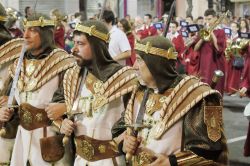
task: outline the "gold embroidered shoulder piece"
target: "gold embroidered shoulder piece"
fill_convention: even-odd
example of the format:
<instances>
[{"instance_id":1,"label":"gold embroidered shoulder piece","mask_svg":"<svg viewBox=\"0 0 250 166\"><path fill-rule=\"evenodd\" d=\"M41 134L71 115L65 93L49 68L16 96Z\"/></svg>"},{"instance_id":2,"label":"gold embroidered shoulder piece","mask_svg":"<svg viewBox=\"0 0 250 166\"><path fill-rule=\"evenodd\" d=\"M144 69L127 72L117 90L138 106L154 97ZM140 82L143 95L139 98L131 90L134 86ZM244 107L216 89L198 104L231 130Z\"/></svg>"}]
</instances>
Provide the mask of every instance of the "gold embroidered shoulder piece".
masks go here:
<instances>
[{"instance_id":1,"label":"gold embroidered shoulder piece","mask_svg":"<svg viewBox=\"0 0 250 166\"><path fill-rule=\"evenodd\" d=\"M19 91L33 91L38 89L50 80L61 72L62 72L74 66L75 65L75 61L73 57L63 50L61 49L54 49L46 58L39 60L32 60L34 59L29 60L25 58L22 65L21 70L21 71L18 82L18 87ZM9 71L11 76L14 77L15 71L15 69L17 65L18 60L16 60L14 64L10 66Z\"/></svg>"},{"instance_id":2,"label":"gold embroidered shoulder piece","mask_svg":"<svg viewBox=\"0 0 250 166\"><path fill-rule=\"evenodd\" d=\"M130 67L124 67L118 71L105 82L104 83L99 80L93 75L90 73L88 73L86 79L85 83L86 87L90 90L93 95L92 106L93 110L97 110L98 109L104 105L130 92L131 92L137 87L138 83L136 76L135 70ZM77 89L73 87L76 85L79 85L79 81L80 79L78 75L80 70L78 67L74 67L66 72L64 80L64 90L68 111L72 108L76 93Z\"/></svg>"},{"instance_id":3,"label":"gold embroidered shoulder piece","mask_svg":"<svg viewBox=\"0 0 250 166\"><path fill-rule=\"evenodd\" d=\"M130 67L126 66L128 67L124 67L111 76L106 82L103 82L94 77L92 74L88 74L87 78L86 79L86 85L89 90L93 93L93 97L92 108L95 110L99 109L99 108L108 103L122 96L131 92L138 86L138 82L136 73L134 69Z\"/></svg>"},{"instance_id":4,"label":"gold embroidered shoulder piece","mask_svg":"<svg viewBox=\"0 0 250 166\"><path fill-rule=\"evenodd\" d=\"M193 108L193 107L207 96L214 94L215 94L220 98L222 97L221 96L219 92L213 89L205 83L199 81L198 78L191 76L187 76L174 88L169 97L167 97L160 112L162 119L156 125L153 129L154 137L155 139L159 139L166 131L182 118L183 118L185 114ZM217 131L221 132L221 128L222 124L220 120L221 119L215 119L216 126L215 124L216 130ZM211 137L211 136L208 131L208 135L211 140L217 140L219 139L221 135L217 133L217 135L216 139ZM216 117L220 117L222 112L218 109L219 112L216 113Z\"/></svg>"},{"instance_id":5,"label":"gold embroidered shoulder piece","mask_svg":"<svg viewBox=\"0 0 250 166\"><path fill-rule=\"evenodd\" d=\"M150 95L146 105L146 113L150 113L150 114L154 113L155 108L160 111L160 120L153 127L151 132L155 139L160 139L163 134L171 127L183 117L184 117L187 112L193 107L207 96L214 94L218 95L220 99L221 97L219 92L210 88L207 84L200 82L198 78L191 76L187 76L173 89L169 92L170 94L152 96L153 101L149 101L151 100ZM208 131L208 136L211 140L215 141L219 139L221 135L220 135L222 123L221 120L222 107L220 104L214 109L210 106L205 107L205 114L204 116ZM132 94L131 99L129 100L125 114L125 120L126 124L133 124L133 110L134 100L138 100L140 93L138 90L134 90ZM208 111L212 109L214 111Z\"/></svg>"},{"instance_id":6,"label":"gold embroidered shoulder piece","mask_svg":"<svg viewBox=\"0 0 250 166\"><path fill-rule=\"evenodd\" d=\"M17 38L19 39L14 39L0 46L0 65L2 65L13 60L14 60L19 57L22 47L22 45L24 40L21 38Z\"/></svg>"},{"instance_id":7,"label":"gold embroidered shoulder piece","mask_svg":"<svg viewBox=\"0 0 250 166\"><path fill-rule=\"evenodd\" d=\"M76 98L77 94L77 90L81 79L80 72L80 67L76 65L76 66L67 70L64 76L63 84L64 92L65 101L67 108L67 112L69 112L71 111L73 106L74 100Z\"/></svg>"}]
</instances>

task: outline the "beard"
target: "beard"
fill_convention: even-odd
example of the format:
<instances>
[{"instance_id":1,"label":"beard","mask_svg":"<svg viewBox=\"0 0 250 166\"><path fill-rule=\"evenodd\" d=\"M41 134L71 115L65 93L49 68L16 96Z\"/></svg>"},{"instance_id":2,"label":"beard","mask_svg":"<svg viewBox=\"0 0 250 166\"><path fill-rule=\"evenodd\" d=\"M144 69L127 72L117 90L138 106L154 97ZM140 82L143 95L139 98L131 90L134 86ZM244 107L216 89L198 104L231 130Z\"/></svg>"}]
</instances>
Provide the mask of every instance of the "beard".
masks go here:
<instances>
[{"instance_id":1,"label":"beard","mask_svg":"<svg viewBox=\"0 0 250 166\"><path fill-rule=\"evenodd\" d=\"M78 54L73 52L72 54L74 57L79 67L87 67L91 65L92 64L92 60L87 60L83 58L79 55Z\"/></svg>"}]
</instances>

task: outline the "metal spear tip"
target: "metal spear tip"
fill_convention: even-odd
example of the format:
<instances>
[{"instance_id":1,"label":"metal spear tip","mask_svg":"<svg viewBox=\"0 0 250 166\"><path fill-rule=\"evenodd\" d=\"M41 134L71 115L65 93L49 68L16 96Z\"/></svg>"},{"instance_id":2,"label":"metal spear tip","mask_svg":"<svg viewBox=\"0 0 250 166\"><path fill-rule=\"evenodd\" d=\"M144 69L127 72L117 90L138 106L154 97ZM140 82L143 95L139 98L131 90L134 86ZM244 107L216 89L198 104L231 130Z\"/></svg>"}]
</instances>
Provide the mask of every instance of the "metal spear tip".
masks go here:
<instances>
[{"instance_id":1,"label":"metal spear tip","mask_svg":"<svg viewBox=\"0 0 250 166\"><path fill-rule=\"evenodd\" d=\"M214 74L219 77L223 77L224 75L224 73L220 70L216 70L215 69Z\"/></svg>"}]
</instances>

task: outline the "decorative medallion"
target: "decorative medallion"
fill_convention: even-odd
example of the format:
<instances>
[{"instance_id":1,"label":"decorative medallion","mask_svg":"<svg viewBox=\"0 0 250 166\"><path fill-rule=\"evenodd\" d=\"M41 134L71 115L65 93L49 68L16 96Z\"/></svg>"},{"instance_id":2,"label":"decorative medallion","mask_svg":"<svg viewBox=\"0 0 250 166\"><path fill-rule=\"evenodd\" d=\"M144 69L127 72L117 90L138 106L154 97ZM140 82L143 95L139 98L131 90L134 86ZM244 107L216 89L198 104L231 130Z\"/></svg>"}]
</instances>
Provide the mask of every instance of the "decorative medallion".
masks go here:
<instances>
[{"instance_id":1,"label":"decorative medallion","mask_svg":"<svg viewBox=\"0 0 250 166\"><path fill-rule=\"evenodd\" d=\"M150 155L145 152L140 152L137 157L137 162L138 166L144 166L144 165L152 163L152 160L150 156L148 156Z\"/></svg>"},{"instance_id":2,"label":"decorative medallion","mask_svg":"<svg viewBox=\"0 0 250 166\"><path fill-rule=\"evenodd\" d=\"M99 145L98 149L100 153L105 153L106 151L106 146L104 145Z\"/></svg>"},{"instance_id":3,"label":"decorative medallion","mask_svg":"<svg viewBox=\"0 0 250 166\"><path fill-rule=\"evenodd\" d=\"M32 123L32 114L28 111L24 111L22 118L22 119L24 123L24 124L28 125Z\"/></svg>"},{"instance_id":4,"label":"decorative medallion","mask_svg":"<svg viewBox=\"0 0 250 166\"><path fill-rule=\"evenodd\" d=\"M93 85L94 91L96 94L101 92L102 86L103 86L103 82L101 81L96 81Z\"/></svg>"},{"instance_id":5,"label":"decorative medallion","mask_svg":"<svg viewBox=\"0 0 250 166\"><path fill-rule=\"evenodd\" d=\"M37 122L42 122L43 120L43 114L42 113L38 113L38 115L37 113L35 117Z\"/></svg>"},{"instance_id":6,"label":"decorative medallion","mask_svg":"<svg viewBox=\"0 0 250 166\"><path fill-rule=\"evenodd\" d=\"M81 143L80 147L85 159L89 160L93 160L92 159L94 155L94 148L90 143L85 140L82 140Z\"/></svg>"}]
</instances>

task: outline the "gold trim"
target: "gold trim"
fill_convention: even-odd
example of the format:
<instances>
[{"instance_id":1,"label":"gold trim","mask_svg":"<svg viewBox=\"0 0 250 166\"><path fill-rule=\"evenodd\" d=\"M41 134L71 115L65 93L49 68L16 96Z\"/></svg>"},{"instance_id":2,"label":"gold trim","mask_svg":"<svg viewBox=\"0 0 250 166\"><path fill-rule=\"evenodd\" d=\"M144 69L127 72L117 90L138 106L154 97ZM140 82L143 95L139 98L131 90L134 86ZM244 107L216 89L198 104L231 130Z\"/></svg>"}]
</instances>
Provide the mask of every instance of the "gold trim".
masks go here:
<instances>
[{"instance_id":1,"label":"gold trim","mask_svg":"<svg viewBox=\"0 0 250 166\"><path fill-rule=\"evenodd\" d=\"M96 27L97 26L93 25L90 27L85 26L78 24L77 24L75 28L76 31L78 31L89 34L90 36L94 36L106 42L109 42L109 34L106 34L101 32L97 30L96 31Z\"/></svg>"},{"instance_id":2,"label":"gold trim","mask_svg":"<svg viewBox=\"0 0 250 166\"><path fill-rule=\"evenodd\" d=\"M177 59L177 55L178 53L174 51L174 48L172 47L167 50L166 50L159 48L153 47L151 43L149 42L147 42L146 45L138 43L136 43L135 48L135 50L141 51L147 53L145 54L150 54L163 57L168 59L172 59L176 60Z\"/></svg>"},{"instance_id":3,"label":"gold trim","mask_svg":"<svg viewBox=\"0 0 250 166\"><path fill-rule=\"evenodd\" d=\"M5 16L1 16L0 14L0 21L5 21L3 22L7 21L7 17Z\"/></svg>"},{"instance_id":4,"label":"gold trim","mask_svg":"<svg viewBox=\"0 0 250 166\"><path fill-rule=\"evenodd\" d=\"M55 21L53 20L48 20L43 18L45 17L40 17L39 20L31 21L27 21L27 19L25 19L23 20L23 24L25 28L32 27L36 27L34 26L40 27L51 26L55 26Z\"/></svg>"}]
</instances>

